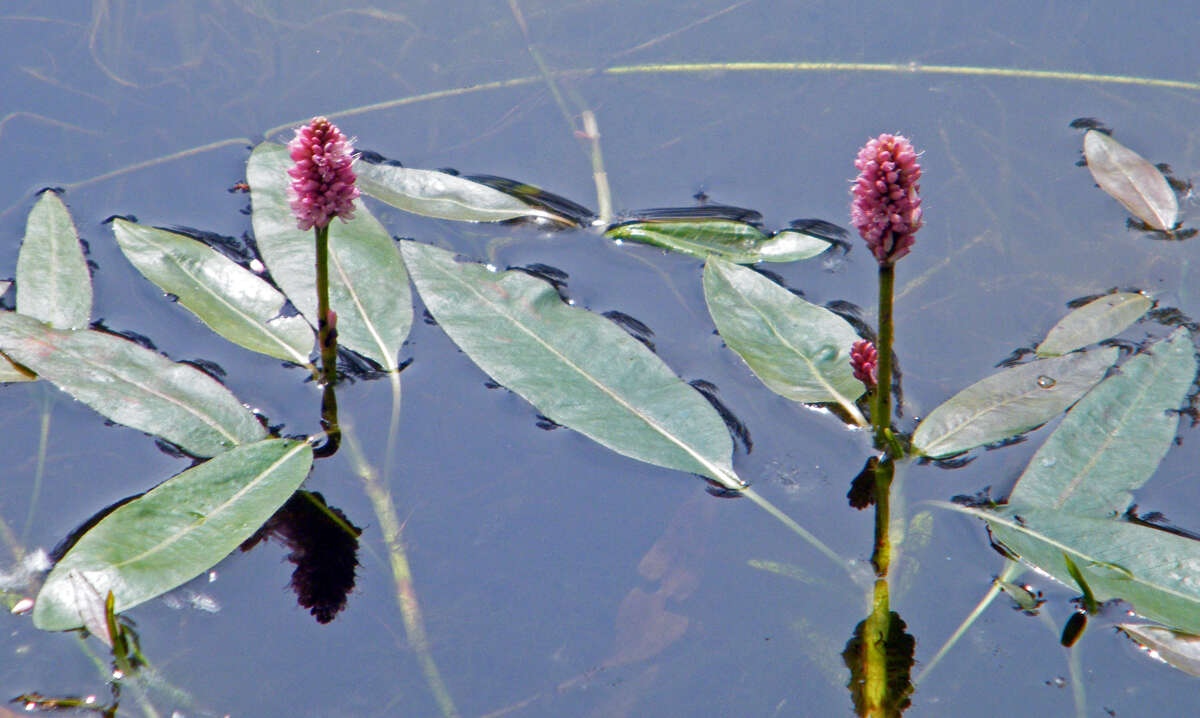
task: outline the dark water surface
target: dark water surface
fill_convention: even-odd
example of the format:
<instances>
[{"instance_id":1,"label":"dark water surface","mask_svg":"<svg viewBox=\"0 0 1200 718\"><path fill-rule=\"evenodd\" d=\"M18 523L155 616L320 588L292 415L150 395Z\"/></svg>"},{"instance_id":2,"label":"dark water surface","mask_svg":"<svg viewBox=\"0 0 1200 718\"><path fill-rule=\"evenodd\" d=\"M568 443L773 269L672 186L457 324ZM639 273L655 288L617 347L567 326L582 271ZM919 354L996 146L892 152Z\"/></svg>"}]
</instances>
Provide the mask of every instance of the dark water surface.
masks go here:
<instances>
[{"instance_id":1,"label":"dark water surface","mask_svg":"<svg viewBox=\"0 0 1200 718\"><path fill-rule=\"evenodd\" d=\"M143 224L189 226L238 237L250 228L247 196L226 191L243 179L247 148L272 128L327 112L363 146L417 166L518 177L594 207L595 193L587 151L538 73L530 45L552 71L589 70L559 78L575 122L583 103L596 114L617 209L689 204L701 189L714 201L759 209L770 228L804 216L846 223L855 151L879 131L903 131L923 150L925 226L897 273L897 349L904 374L905 426L1039 337L1067 311L1066 301L1116 287L1141 289L1192 316L1200 316L1196 241L1157 241L1125 228L1126 213L1077 166L1082 136L1067 124L1080 115L1101 118L1125 144L1187 179L1200 167L1196 89L921 71L927 65L981 66L1197 80L1196 20L1188 13L1130 4L934 3L884 13L875 2L409 2L392 7L280 2L97 2L50 8L39 2L6 2L0 16L2 112L0 127L0 275L12 275L26 216L40 187L59 186L96 264L94 318L147 335L173 359L204 358L224 367L228 388L293 433L317 432L318 393L303 373L223 342L136 273L117 250L105 217L133 213ZM629 461L568 430L540 431L533 407L497 388L440 331L418 320L404 349L403 405L396 464L386 478L397 502L433 654L462 716L837 716L851 713L840 654L868 599L839 569L749 503L710 499L699 479ZM232 557L173 595L212 597L217 613L155 600L129 612L166 688L149 694L160 715L436 716L439 712L406 639L377 522L346 452L318 464L307 484L364 529L358 585L344 614L323 627L293 603L284 551L275 543ZM734 457L739 474L848 560L869 559L872 518L847 507L844 493L870 451L866 438L766 390L714 334L701 293L699 261L577 233L430 221L371 203L388 230L510 267L544 262L570 274L567 291L580 307L626 312L653 328L659 355L685 379L709 379L754 436L754 451ZM97 509L186 468L136 431L107 425L92 411L39 382L0 390L0 516L27 548L49 547ZM980 453L965 469L907 466L896 513L911 525L892 598L917 642L918 672L984 593L1002 565L979 522L921 504L988 487L1003 497L1049 429L1016 446ZM1024 616L999 599L918 689L911 716L1074 715L1076 707L1058 634L1075 592L1033 575L1050 621ZM1200 707L1195 679L1149 659L1098 620L1076 646L1089 715L1194 714ZM103 681L73 636L39 633L26 616L0 619L0 695L105 693ZM872 313L876 266L858 245L845 259L770 267L815 303L845 299ZM1196 530L1198 435L1184 423L1178 445L1136 501ZM339 396L371 463L381 468L392 401L386 380L346 385ZM786 69L595 72L608 67L670 63L823 62L911 63L913 72ZM347 108L444 91L449 95L340 117ZM49 418L44 480L34 489L44 412ZM795 567L806 582L755 567L765 560ZM147 714L128 693L121 714ZM141 169L133 165L191 151Z\"/></svg>"}]
</instances>

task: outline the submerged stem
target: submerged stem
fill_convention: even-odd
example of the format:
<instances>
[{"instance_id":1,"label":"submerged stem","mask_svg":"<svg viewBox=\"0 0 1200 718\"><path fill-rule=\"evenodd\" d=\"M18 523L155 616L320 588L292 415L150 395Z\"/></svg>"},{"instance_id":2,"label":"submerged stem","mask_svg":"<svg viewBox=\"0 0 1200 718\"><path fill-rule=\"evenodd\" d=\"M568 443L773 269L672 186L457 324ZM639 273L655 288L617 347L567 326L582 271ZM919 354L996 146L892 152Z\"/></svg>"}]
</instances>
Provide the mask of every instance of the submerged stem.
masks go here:
<instances>
[{"instance_id":1,"label":"submerged stem","mask_svg":"<svg viewBox=\"0 0 1200 718\"><path fill-rule=\"evenodd\" d=\"M459 714L433 657L417 597L402 535L402 526L385 479L381 479L371 464L366 461L362 449L352 431L352 427L346 423L344 435L356 471L364 483L364 489L372 504L388 553L394 584L396 601L401 613L408 642L420 664L428 686L434 697L443 718L458 718Z\"/></svg>"}]
</instances>

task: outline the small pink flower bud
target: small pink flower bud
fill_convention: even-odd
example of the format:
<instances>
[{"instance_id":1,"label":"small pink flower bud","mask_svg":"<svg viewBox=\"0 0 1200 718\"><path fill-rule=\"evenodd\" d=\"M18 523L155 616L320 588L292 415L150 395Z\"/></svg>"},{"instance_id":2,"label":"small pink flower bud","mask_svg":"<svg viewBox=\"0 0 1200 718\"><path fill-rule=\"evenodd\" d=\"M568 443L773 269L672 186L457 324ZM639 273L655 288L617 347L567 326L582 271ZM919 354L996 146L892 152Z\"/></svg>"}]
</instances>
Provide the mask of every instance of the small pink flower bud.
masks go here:
<instances>
[{"instance_id":1,"label":"small pink flower bud","mask_svg":"<svg viewBox=\"0 0 1200 718\"><path fill-rule=\"evenodd\" d=\"M917 154L909 140L901 135L881 134L878 138L870 140L860 151L854 164L860 172L852 188L851 222L857 229L880 264L890 264L907 254L914 242L914 235L922 225L922 213L918 182L921 176L921 168L917 161Z\"/></svg>"},{"instance_id":2,"label":"small pink flower bud","mask_svg":"<svg viewBox=\"0 0 1200 718\"><path fill-rule=\"evenodd\" d=\"M878 356L877 351L872 342L865 340L859 340L852 345L850 353L850 362L855 378L864 383L869 390L877 386L877 370Z\"/></svg>"},{"instance_id":3,"label":"small pink flower bud","mask_svg":"<svg viewBox=\"0 0 1200 718\"><path fill-rule=\"evenodd\" d=\"M352 152L352 144L337 127L323 117L316 117L308 125L297 128L295 136L288 146L290 156L296 165L287 172L293 181L289 184L288 195L293 213L301 230L326 227L334 217L340 217L344 221L353 217L353 202L360 194L355 184L356 178L351 166L357 157Z\"/></svg>"}]
</instances>

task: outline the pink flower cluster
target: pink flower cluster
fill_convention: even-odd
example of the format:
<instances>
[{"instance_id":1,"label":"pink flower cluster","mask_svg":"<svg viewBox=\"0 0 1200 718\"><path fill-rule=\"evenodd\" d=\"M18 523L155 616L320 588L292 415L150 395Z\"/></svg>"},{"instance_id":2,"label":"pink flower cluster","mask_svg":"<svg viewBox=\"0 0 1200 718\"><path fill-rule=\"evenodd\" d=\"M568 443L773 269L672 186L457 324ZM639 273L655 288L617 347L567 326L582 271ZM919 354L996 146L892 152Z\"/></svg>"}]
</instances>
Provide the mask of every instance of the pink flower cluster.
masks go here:
<instances>
[{"instance_id":1,"label":"pink flower cluster","mask_svg":"<svg viewBox=\"0 0 1200 718\"><path fill-rule=\"evenodd\" d=\"M854 164L860 172L852 188L853 198L851 220L880 264L889 264L906 255L913 244L915 232L922 226L922 213L918 182L921 176L921 168L917 160L917 154L909 140L901 135L881 134L878 138L870 140L860 151Z\"/></svg>"},{"instance_id":2,"label":"pink flower cluster","mask_svg":"<svg viewBox=\"0 0 1200 718\"><path fill-rule=\"evenodd\" d=\"M288 144L290 156L296 165L287 171L292 180L289 186L288 195L293 213L301 230L326 227L335 216L348 220L353 216L353 202L360 194L355 184L356 178L351 166L356 158L352 153L352 144L336 126L323 117L316 117L308 124L297 129L294 139Z\"/></svg>"},{"instance_id":3,"label":"pink flower cluster","mask_svg":"<svg viewBox=\"0 0 1200 718\"><path fill-rule=\"evenodd\" d=\"M877 385L877 370L878 356L877 351L872 342L865 340L859 340L852 345L850 353L850 362L855 378L864 383L869 390Z\"/></svg>"}]
</instances>

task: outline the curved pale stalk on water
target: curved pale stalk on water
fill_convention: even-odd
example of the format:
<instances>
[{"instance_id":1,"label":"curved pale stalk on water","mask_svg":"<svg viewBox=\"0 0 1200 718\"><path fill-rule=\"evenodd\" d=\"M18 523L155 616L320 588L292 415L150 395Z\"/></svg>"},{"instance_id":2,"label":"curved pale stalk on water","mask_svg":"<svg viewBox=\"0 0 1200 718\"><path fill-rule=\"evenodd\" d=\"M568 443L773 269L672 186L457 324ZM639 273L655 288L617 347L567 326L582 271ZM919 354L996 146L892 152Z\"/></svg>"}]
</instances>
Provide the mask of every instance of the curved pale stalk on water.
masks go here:
<instances>
[{"instance_id":1,"label":"curved pale stalk on water","mask_svg":"<svg viewBox=\"0 0 1200 718\"><path fill-rule=\"evenodd\" d=\"M740 493L762 508L798 535L804 540L848 573L853 580L854 577L849 562L835 552L814 535L805 529L775 506L768 500L756 492L753 488L748 487L740 491Z\"/></svg>"},{"instance_id":2,"label":"curved pale stalk on water","mask_svg":"<svg viewBox=\"0 0 1200 718\"><path fill-rule=\"evenodd\" d=\"M434 660L424 625L402 537L402 526L388 487L366 459L349 420L343 418L341 425L343 439L357 473L363 481L365 491L374 509L388 553L396 594L395 598L402 615L407 639L417 658L427 683L444 718L458 718L459 714ZM398 407L399 394L397 386L393 398ZM394 416L398 410L393 406Z\"/></svg>"},{"instance_id":3,"label":"curved pale stalk on water","mask_svg":"<svg viewBox=\"0 0 1200 718\"><path fill-rule=\"evenodd\" d=\"M925 666L912 682L915 689L929 674L1001 592L1000 582L1011 582L1023 572L1021 565L1011 560L1006 562L1004 569L975 607L964 619L960 625L941 647L931 660L927 662Z\"/></svg>"}]
</instances>

